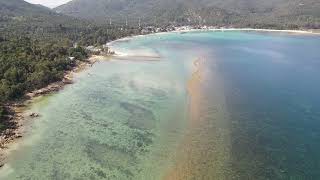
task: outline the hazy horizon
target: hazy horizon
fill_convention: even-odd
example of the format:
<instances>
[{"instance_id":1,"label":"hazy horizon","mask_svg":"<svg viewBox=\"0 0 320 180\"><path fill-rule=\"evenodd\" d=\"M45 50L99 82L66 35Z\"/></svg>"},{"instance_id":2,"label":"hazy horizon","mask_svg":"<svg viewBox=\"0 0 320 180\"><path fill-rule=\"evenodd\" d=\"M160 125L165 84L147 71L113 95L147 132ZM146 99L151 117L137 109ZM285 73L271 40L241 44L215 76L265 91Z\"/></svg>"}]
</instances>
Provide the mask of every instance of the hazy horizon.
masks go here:
<instances>
[{"instance_id":1,"label":"hazy horizon","mask_svg":"<svg viewBox=\"0 0 320 180\"><path fill-rule=\"evenodd\" d=\"M34 4L40 4L47 7L52 8L53 8L66 3L72 0L24 0L27 2Z\"/></svg>"}]
</instances>

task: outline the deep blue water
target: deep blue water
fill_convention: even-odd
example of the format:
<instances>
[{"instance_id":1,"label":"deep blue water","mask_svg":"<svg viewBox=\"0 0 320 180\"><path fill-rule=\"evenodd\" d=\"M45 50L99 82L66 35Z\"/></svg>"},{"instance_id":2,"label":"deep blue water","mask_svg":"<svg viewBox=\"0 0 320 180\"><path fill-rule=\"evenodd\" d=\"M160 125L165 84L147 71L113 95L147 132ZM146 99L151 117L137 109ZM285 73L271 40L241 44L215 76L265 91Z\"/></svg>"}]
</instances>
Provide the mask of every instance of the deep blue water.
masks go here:
<instances>
[{"instance_id":1,"label":"deep blue water","mask_svg":"<svg viewBox=\"0 0 320 180\"><path fill-rule=\"evenodd\" d=\"M255 39L245 38L253 34L242 33L243 39L239 40L241 47L231 41L226 41L213 45L218 59L219 72L223 78L228 112L230 113L232 147L231 166L239 179L320 179L320 62L320 38L315 36L303 36L271 34L267 36L263 34L257 34Z\"/></svg>"}]
</instances>

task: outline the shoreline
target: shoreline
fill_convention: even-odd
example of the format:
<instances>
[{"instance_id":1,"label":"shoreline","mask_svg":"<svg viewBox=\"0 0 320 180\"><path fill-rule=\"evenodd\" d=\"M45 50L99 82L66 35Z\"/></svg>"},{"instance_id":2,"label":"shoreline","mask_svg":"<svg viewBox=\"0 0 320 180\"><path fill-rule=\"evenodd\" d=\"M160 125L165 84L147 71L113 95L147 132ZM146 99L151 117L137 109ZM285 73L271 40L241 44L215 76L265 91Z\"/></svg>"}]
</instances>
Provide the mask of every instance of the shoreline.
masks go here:
<instances>
[{"instance_id":1,"label":"shoreline","mask_svg":"<svg viewBox=\"0 0 320 180\"><path fill-rule=\"evenodd\" d=\"M134 38L146 36L151 35L157 35L169 33L179 33L198 32L206 32L235 31L241 31L248 32L252 31L257 32L275 32L293 34L298 34L303 35L301 34L314 35L320 35L320 29L313 29L299 30L287 29L283 30L275 29L265 29L245 28L212 28L200 29L193 28L189 29L180 29L171 31L163 32L157 32L146 34L133 35L121 38L107 43L108 46L111 46L111 50L112 50L112 46L114 43L121 42L127 42L133 39ZM118 53L114 54L117 56L117 55L124 56L121 54L116 54ZM183 28L181 27L176 27L179 28Z\"/></svg>"},{"instance_id":2,"label":"shoreline","mask_svg":"<svg viewBox=\"0 0 320 180\"><path fill-rule=\"evenodd\" d=\"M283 30L273 29L264 29L246 28L209 28L207 29L184 29L172 31L173 32L179 33L182 32L212 32L218 32L223 31L221 32L228 31L245 31L251 32L249 31L262 32L279 32L293 34L303 34L316 35L320 35L320 30L314 31L316 30L293 30L287 29Z\"/></svg>"},{"instance_id":3,"label":"shoreline","mask_svg":"<svg viewBox=\"0 0 320 180\"><path fill-rule=\"evenodd\" d=\"M294 34L299 35L311 35L320 36L320 29L315 29L297 30L293 30L287 29L283 30L275 29L265 29L245 28L209 28L199 29L193 28L187 29L183 29L183 26L179 27L175 27L181 29L171 31L163 32L156 32L144 34L132 35L114 40L106 43L107 46L113 51L112 47L114 43L122 42L126 42L130 41L135 38L147 36L152 35L158 35L170 33L179 33L200 32L216 32L233 31L254 32L262 32L269 33L267 32L282 33L286 33L292 35ZM114 56L117 57L128 57L131 56L127 54L122 52L115 52Z\"/></svg>"},{"instance_id":4,"label":"shoreline","mask_svg":"<svg viewBox=\"0 0 320 180\"><path fill-rule=\"evenodd\" d=\"M25 121L28 117L32 119L36 118L41 115L35 113L25 114L28 108L36 98L43 96L49 95L53 93L58 92L63 89L66 85L73 84L74 74L78 73L82 71L91 66L101 59L107 57L103 55L92 55L84 61L77 61L76 65L72 69L65 72L63 77L60 81L54 82L40 89L37 89L31 92L26 93L22 99L16 101L10 102L5 105L9 112L4 123L9 126L0 134L0 168L2 168L6 163L7 158L10 152L10 146L17 142L17 140L22 138L24 133L23 129Z\"/></svg>"},{"instance_id":5,"label":"shoreline","mask_svg":"<svg viewBox=\"0 0 320 180\"><path fill-rule=\"evenodd\" d=\"M29 104L36 98L42 96L48 95L61 90L67 85L73 83L73 75L80 72L84 70L98 61L102 58L109 57L104 55L94 55L89 57L86 61L80 62L76 65L70 70L65 72L62 80L57 82L51 83L45 87L25 94L27 98L9 103L6 106L9 110L10 113L8 117L10 119L5 121L9 128L3 131L0 135L0 168L3 167L6 162L6 159L8 155L9 146L14 143L19 139L23 137L23 133L22 131L24 118L28 117L34 118L40 115L35 114L31 114L27 115L25 112ZM146 36L151 35L157 35L169 33L198 32L206 32L241 31L248 32L252 31L259 32L278 32L291 34L308 35L320 35L320 30L316 30L316 33L312 30L287 30L265 29L241 28L227 28L223 29L219 28L215 28L199 29L192 28L190 29L181 29L172 31L164 32L159 32L140 35L133 35L125 37L106 43L112 50L112 45L115 43L123 41L123 42L130 41L134 38ZM113 56L117 57L123 55L115 53Z\"/></svg>"}]
</instances>

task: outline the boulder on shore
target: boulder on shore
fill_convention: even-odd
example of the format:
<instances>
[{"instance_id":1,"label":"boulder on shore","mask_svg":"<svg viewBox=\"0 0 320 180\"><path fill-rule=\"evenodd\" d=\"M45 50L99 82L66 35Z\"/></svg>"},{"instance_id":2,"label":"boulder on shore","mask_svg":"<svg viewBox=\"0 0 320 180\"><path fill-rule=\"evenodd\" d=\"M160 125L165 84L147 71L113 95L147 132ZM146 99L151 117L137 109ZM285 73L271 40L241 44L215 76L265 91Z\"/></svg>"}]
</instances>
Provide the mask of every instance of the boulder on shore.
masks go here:
<instances>
[{"instance_id":1,"label":"boulder on shore","mask_svg":"<svg viewBox=\"0 0 320 180\"><path fill-rule=\"evenodd\" d=\"M35 113L32 113L28 116L33 117L39 117L39 114Z\"/></svg>"}]
</instances>

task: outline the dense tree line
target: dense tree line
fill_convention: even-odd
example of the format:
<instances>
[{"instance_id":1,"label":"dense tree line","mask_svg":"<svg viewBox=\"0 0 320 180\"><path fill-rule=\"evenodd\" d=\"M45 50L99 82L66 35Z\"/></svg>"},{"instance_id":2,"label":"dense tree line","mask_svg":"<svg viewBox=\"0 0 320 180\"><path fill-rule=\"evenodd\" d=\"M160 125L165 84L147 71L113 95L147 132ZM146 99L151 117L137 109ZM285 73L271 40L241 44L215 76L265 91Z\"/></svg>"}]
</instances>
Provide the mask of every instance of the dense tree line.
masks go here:
<instances>
[{"instance_id":1,"label":"dense tree line","mask_svg":"<svg viewBox=\"0 0 320 180\"><path fill-rule=\"evenodd\" d=\"M2 117L4 115L5 112L4 112L4 109L3 106L0 105L0 120L4 119ZM0 123L0 132L3 130L4 127L3 127L3 125ZM1 121L0 121L1 122Z\"/></svg>"},{"instance_id":2,"label":"dense tree line","mask_svg":"<svg viewBox=\"0 0 320 180\"><path fill-rule=\"evenodd\" d=\"M63 24L40 24L40 26L34 25L32 20L29 23L21 24L12 23L12 22L6 24L6 28L0 29L0 118L0 132L1 130L1 122L5 113L4 104L22 97L25 93L35 89L41 88L53 82L61 80L65 71L70 69L76 64L67 57L74 57L78 60L85 60L88 56L88 52L86 52L84 47L91 45L99 46L116 39L133 34L137 34L140 30L133 28L126 28L119 26L88 25L83 22L77 25ZM74 47L75 43L78 46Z\"/></svg>"},{"instance_id":3,"label":"dense tree line","mask_svg":"<svg viewBox=\"0 0 320 180\"><path fill-rule=\"evenodd\" d=\"M29 4L22 0L14 0L10 1L4 0L0 0L0 131L1 129L1 117L5 112L4 104L8 102L21 98L26 92L43 87L62 78L65 71L70 69L76 64L67 57L72 56L79 60L85 60L88 55L84 47L90 45L99 46L105 44L110 41L126 36L139 33L139 29L112 25L113 26L99 24L58 14L46 8Z\"/></svg>"},{"instance_id":4,"label":"dense tree line","mask_svg":"<svg viewBox=\"0 0 320 180\"><path fill-rule=\"evenodd\" d=\"M84 21L81 21L77 24L66 23L60 24L56 24L48 23L44 22L40 24L31 20L30 21L20 22L19 23L13 22L5 23L5 27L1 28L1 21L0 24L0 33L3 37L10 38L18 36L26 36L35 39L48 40L50 41L54 39L69 39L72 43L77 43L83 46L96 45L101 45L105 44L110 41L123 37L134 34L138 34L140 32L138 28L127 27L121 26L115 26L92 24L88 24Z\"/></svg>"},{"instance_id":5,"label":"dense tree line","mask_svg":"<svg viewBox=\"0 0 320 180\"><path fill-rule=\"evenodd\" d=\"M0 111L0 115L3 115L4 111L3 105L7 102L22 97L26 92L43 87L51 83L62 79L65 71L71 69L76 63L68 57L70 56L77 57L78 60L83 60L87 58L88 54L81 46L74 48L69 40L65 39L58 41L50 41L52 42L35 40L27 37L20 37L8 39L0 37Z\"/></svg>"}]
</instances>

